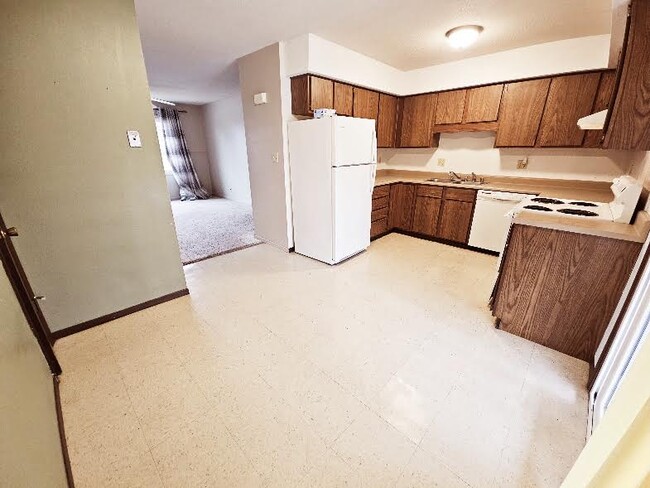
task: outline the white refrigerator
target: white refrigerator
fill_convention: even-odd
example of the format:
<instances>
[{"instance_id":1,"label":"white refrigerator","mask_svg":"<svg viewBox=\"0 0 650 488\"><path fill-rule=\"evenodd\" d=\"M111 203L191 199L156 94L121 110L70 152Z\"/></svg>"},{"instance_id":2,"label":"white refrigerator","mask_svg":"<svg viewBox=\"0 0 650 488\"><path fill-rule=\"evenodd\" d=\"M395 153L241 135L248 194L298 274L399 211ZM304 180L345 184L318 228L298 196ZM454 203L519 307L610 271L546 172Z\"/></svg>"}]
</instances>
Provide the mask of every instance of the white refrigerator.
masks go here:
<instances>
[{"instance_id":1,"label":"white refrigerator","mask_svg":"<svg viewBox=\"0 0 650 488\"><path fill-rule=\"evenodd\" d=\"M377 148L375 120L336 116L324 118L296 121L289 124L288 135L291 190L295 251L304 255L329 264L336 264L366 249L370 242L372 195L376 171Z\"/></svg>"}]
</instances>

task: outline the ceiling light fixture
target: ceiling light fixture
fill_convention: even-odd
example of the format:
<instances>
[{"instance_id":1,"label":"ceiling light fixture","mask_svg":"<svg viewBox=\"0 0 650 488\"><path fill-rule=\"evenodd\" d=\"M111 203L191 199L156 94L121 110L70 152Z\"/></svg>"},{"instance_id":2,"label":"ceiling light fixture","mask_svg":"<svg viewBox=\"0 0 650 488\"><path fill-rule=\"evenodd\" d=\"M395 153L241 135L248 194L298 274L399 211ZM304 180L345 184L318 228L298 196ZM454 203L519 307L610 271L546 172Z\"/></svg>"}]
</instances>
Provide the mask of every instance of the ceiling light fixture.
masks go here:
<instances>
[{"instance_id":1,"label":"ceiling light fixture","mask_svg":"<svg viewBox=\"0 0 650 488\"><path fill-rule=\"evenodd\" d=\"M479 25L464 25L453 28L446 32L445 36L447 37L448 41L453 48L459 49L463 49L468 47L476 41L483 30L483 27Z\"/></svg>"},{"instance_id":2,"label":"ceiling light fixture","mask_svg":"<svg viewBox=\"0 0 650 488\"><path fill-rule=\"evenodd\" d=\"M176 106L176 104L172 102L157 98L152 97L151 100L151 101L155 102L172 106Z\"/></svg>"}]
</instances>

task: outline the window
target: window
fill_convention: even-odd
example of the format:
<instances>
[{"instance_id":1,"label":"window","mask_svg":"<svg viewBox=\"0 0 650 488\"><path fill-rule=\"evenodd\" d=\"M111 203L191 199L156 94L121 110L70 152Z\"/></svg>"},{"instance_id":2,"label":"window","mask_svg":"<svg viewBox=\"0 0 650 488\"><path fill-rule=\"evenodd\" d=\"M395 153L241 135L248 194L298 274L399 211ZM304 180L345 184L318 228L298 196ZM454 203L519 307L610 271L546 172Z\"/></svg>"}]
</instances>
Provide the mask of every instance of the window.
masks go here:
<instances>
[{"instance_id":1,"label":"window","mask_svg":"<svg viewBox=\"0 0 650 488\"><path fill-rule=\"evenodd\" d=\"M162 119L160 116L158 111L154 111L155 119L156 131L160 150L162 159L163 166L165 174L172 174L172 168L167 157L167 153L164 141L164 135L162 125Z\"/></svg>"}]
</instances>

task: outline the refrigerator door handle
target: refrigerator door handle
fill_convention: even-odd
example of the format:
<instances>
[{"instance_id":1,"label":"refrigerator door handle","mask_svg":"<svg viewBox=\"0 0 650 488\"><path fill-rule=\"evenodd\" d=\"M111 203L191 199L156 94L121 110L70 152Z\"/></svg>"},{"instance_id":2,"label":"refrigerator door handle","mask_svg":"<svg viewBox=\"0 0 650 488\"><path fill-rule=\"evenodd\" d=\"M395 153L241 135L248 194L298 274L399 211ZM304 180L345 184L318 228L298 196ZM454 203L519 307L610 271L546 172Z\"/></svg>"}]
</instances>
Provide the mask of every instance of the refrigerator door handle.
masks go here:
<instances>
[{"instance_id":1,"label":"refrigerator door handle","mask_svg":"<svg viewBox=\"0 0 650 488\"><path fill-rule=\"evenodd\" d=\"M377 163L377 147L376 130L373 130L371 141L371 147L372 161L373 163Z\"/></svg>"}]
</instances>

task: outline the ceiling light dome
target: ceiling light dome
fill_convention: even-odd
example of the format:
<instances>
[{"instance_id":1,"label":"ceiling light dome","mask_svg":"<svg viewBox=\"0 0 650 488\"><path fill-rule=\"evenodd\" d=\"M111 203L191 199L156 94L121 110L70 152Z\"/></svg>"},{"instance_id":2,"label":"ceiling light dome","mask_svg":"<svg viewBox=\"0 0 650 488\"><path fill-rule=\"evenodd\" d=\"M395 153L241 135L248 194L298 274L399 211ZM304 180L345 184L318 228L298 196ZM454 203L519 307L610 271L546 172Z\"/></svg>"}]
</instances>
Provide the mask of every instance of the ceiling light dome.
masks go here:
<instances>
[{"instance_id":1,"label":"ceiling light dome","mask_svg":"<svg viewBox=\"0 0 650 488\"><path fill-rule=\"evenodd\" d=\"M468 47L476 41L483 30L483 27L479 25L462 25L449 30L445 34L451 46L457 49L463 49Z\"/></svg>"}]
</instances>

